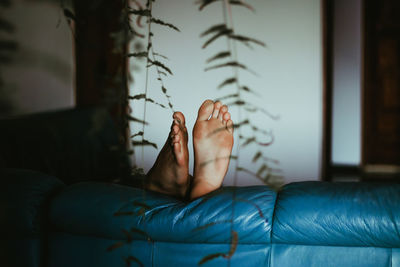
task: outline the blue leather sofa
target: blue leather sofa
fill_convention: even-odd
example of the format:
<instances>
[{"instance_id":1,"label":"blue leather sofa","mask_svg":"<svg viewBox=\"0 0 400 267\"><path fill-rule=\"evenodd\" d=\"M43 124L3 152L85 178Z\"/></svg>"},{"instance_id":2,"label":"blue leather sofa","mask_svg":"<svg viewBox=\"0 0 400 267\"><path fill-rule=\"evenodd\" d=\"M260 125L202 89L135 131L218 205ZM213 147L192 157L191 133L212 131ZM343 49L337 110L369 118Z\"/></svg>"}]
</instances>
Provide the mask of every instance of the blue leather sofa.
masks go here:
<instances>
[{"instance_id":1,"label":"blue leather sofa","mask_svg":"<svg viewBox=\"0 0 400 267\"><path fill-rule=\"evenodd\" d=\"M0 199L0 267L72 267L161 266L268 266L286 267L299 266L400 267L400 184L302 182L285 185L278 193L265 186L239 187L225 187L191 202L187 202L163 195L124 185L112 183L99 173L90 174L90 168L84 167L85 156L78 162L72 161L68 166L79 167L79 171L67 171L74 178L72 182L62 171L57 175L57 168L48 168L49 164L39 164L40 168L47 167L53 175L43 174L44 170L23 170L24 159L18 158L18 163L7 159L3 149L2 156ZM99 140L115 140L98 137L104 134L98 131L90 137ZM97 149L109 141L95 141L92 149ZM79 121L92 117L79 115ZM0 123L0 131L3 124L11 125L9 121ZM95 181L96 175L101 175L100 181ZM85 175L79 175L81 169ZM113 169L108 167L103 172ZM90 158L91 163L97 159Z\"/></svg>"},{"instance_id":2,"label":"blue leather sofa","mask_svg":"<svg viewBox=\"0 0 400 267\"><path fill-rule=\"evenodd\" d=\"M1 188L0 201L3 211L0 218L2 240L6 253L8 266L92 267L127 266L214 266L298 266L400 267L400 185L349 183L305 182L288 184L278 194L265 186L241 187L226 187L191 202L185 202L166 196L131 187L101 182L84 182L66 186L59 179L36 172L11 169L2 169L1 176L13 182Z\"/></svg>"}]
</instances>

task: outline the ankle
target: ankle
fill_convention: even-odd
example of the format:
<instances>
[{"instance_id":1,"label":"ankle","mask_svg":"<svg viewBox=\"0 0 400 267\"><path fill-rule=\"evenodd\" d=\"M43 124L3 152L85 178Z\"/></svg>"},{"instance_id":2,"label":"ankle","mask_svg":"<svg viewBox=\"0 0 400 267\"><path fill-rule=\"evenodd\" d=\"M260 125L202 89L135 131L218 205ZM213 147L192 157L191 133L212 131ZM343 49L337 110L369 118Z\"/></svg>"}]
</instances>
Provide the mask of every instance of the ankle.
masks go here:
<instances>
[{"instance_id":1,"label":"ankle","mask_svg":"<svg viewBox=\"0 0 400 267\"><path fill-rule=\"evenodd\" d=\"M191 191L190 192L190 200L193 200L200 197L205 195L220 188L221 187L210 183L208 181L201 179L196 180L198 181L194 180Z\"/></svg>"}]
</instances>

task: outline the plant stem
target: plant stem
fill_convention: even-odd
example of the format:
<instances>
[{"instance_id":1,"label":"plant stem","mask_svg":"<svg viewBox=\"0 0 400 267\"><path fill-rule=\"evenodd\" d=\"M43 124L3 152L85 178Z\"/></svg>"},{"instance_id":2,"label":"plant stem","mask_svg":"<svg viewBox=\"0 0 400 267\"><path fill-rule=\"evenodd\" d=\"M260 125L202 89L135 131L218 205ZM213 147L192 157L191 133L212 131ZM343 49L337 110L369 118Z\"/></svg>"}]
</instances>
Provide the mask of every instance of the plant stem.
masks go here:
<instances>
[{"instance_id":1,"label":"plant stem","mask_svg":"<svg viewBox=\"0 0 400 267\"><path fill-rule=\"evenodd\" d=\"M146 68L145 89L145 99L147 98L148 90L149 69L148 67L149 61L150 46L152 46L151 35L151 30L152 10L152 0L148 0L147 5L148 3L148 9L150 10L150 14L147 21L148 25L148 30L147 47ZM146 121L146 119L147 101L144 101L144 106L143 121ZM142 166L144 166L144 146L142 146L141 153L142 162ZM145 124L144 122L142 125L142 133L143 131L142 138L142 143L144 142Z\"/></svg>"}]
</instances>

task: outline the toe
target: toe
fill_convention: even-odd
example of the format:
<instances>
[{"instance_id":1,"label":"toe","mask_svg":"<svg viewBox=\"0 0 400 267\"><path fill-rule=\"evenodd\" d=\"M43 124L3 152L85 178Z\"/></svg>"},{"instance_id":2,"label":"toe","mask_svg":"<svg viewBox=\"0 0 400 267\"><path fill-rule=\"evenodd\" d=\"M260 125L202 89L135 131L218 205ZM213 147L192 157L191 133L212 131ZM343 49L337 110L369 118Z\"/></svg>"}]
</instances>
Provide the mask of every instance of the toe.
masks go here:
<instances>
[{"instance_id":1,"label":"toe","mask_svg":"<svg viewBox=\"0 0 400 267\"><path fill-rule=\"evenodd\" d=\"M181 146L179 142L177 142L173 144L173 147L175 155L176 156L178 157L181 151Z\"/></svg>"},{"instance_id":2,"label":"toe","mask_svg":"<svg viewBox=\"0 0 400 267\"><path fill-rule=\"evenodd\" d=\"M218 116L220 112L221 107L222 105L220 101L218 101L214 103L214 108L212 116L214 118L218 118Z\"/></svg>"},{"instance_id":3,"label":"toe","mask_svg":"<svg viewBox=\"0 0 400 267\"><path fill-rule=\"evenodd\" d=\"M230 118L227 122L226 126L228 131L232 134L233 134L233 125L234 127L233 122Z\"/></svg>"},{"instance_id":4,"label":"toe","mask_svg":"<svg viewBox=\"0 0 400 267\"><path fill-rule=\"evenodd\" d=\"M184 125L185 125L185 118L183 114L184 113L177 111L179 112L174 112L173 117L173 119L178 121L179 124Z\"/></svg>"},{"instance_id":5,"label":"toe","mask_svg":"<svg viewBox=\"0 0 400 267\"><path fill-rule=\"evenodd\" d=\"M174 137L173 135L172 142L174 143L178 143L180 140L180 136L179 135L175 135Z\"/></svg>"},{"instance_id":6,"label":"toe","mask_svg":"<svg viewBox=\"0 0 400 267\"><path fill-rule=\"evenodd\" d=\"M178 134L179 130L179 126L175 124L174 126L173 124L172 131L174 134Z\"/></svg>"},{"instance_id":7,"label":"toe","mask_svg":"<svg viewBox=\"0 0 400 267\"><path fill-rule=\"evenodd\" d=\"M226 122L230 120L231 118L231 116L229 112L227 112L223 114L223 120Z\"/></svg>"},{"instance_id":8,"label":"toe","mask_svg":"<svg viewBox=\"0 0 400 267\"><path fill-rule=\"evenodd\" d=\"M226 105L223 105L220 110L218 117L219 120L222 121L223 121L224 116L228 109Z\"/></svg>"},{"instance_id":9,"label":"toe","mask_svg":"<svg viewBox=\"0 0 400 267\"><path fill-rule=\"evenodd\" d=\"M197 120L199 120L203 121L208 120L208 119L212 114L214 106L214 102L211 100L207 100L203 102L203 103L200 107L198 112L198 116Z\"/></svg>"}]
</instances>

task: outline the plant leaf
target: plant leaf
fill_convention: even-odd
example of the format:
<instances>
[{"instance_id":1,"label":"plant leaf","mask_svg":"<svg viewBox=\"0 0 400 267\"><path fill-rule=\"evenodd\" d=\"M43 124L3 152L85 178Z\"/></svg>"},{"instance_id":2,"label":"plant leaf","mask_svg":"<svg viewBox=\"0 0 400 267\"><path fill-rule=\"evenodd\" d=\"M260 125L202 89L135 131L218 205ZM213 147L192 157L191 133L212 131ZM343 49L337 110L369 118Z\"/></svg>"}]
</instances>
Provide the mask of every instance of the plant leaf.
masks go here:
<instances>
[{"instance_id":1,"label":"plant leaf","mask_svg":"<svg viewBox=\"0 0 400 267\"><path fill-rule=\"evenodd\" d=\"M231 258L235 252L237 248L238 240L238 235L236 231L232 230L231 232L232 236L231 245L228 255L224 256L224 258Z\"/></svg>"},{"instance_id":2,"label":"plant leaf","mask_svg":"<svg viewBox=\"0 0 400 267\"><path fill-rule=\"evenodd\" d=\"M155 56L158 56L164 59L169 60L168 57L165 56L159 53L153 52L154 57Z\"/></svg>"},{"instance_id":3,"label":"plant leaf","mask_svg":"<svg viewBox=\"0 0 400 267\"><path fill-rule=\"evenodd\" d=\"M131 138L133 138L137 136L143 136L144 133L141 131L139 132L132 135L131 134Z\"/></svg>"},{"instance_id":4,"label":"plant leaf","mask_svg":"<svg viewBox=\"0 0 400 267\"><path fill-rule=\"evenodd\" d=\"M252 143L256 142L256 138L254 137L249 137L251 138L247 138L245 142L242 144L240 145L243 147L244 147Z\"/></svg>"},{"instance_id":5,"label":"plant leaf","mask_svg":"<svg viewBox=\"0 0 400 267\"><path fill-rule=\"evenodd\" d=\"M131 228L131 232L134 233L136 233L144 236L147 237L148 240L152 240L150 236L145 232L136 228Z\"/></svg>"},{"instance_id":6,"label":"plant leaf","mask_svg":"<svg viewBox=\"0 0 400 267\"><path fill-rule=\"evenodd\" d=\"M252 90L247 86L242 86L241 85L240 90L244 91L248 93L251 93L257 96L260 96L260 94L259 94L253 90Z\"/></svg>"},{"instance_id":7,"label":"plant leaf","mask_svg":"<svg viewBox=\"0 0 400 267\"><path fill-rule=\"evenodd\" d=\"M233 29L226 29L221 31L220 31L205 42L202 47L203 49L207 47L210 44L219 38L223 36L230 36L233 31L231 30Z\"/></svg>"},{"instance_id":8,"label":"plant leaf","mask_svg":"<svg viewBox=\"0 0 400 267\"><path fill-rule=\"evenodd\" d=\"M171 28L179 32L181 31L175 26L173 24L167 23L159 19L152 18L151 21L151 22L164 26Z\"/></svg>"},{"instance_id":9,"label":"plant leaf","mask_svg":"<svg viewBox=\"0 0 400 267\"><path fill-rule=\"evenodd\" d=\"M245 125L248 125L249 124L249 120L247 119L239 123L235 124L234 125L234 129L236 129Z\"/></svg>"},{"instance_id":10,"label":"plant leaf","mask_svg":"<svg viewBox=\"0 0 400 267\"><path fill-rule=\"evenodd\" d=\"M226 86L234 83L238 80L234 77L230 78L229 78L222 82L218 87L218 89L220 89L224 87L225 86Z\"/></svg>"},{"instance_id":11,"label":"plant leaf","mask_svg":"<svg viewBox=\"0 0 400 267\"><path fill-rule=\"evenodd\" d=\"M140 261L140 260L133 256L130 256L124 259L125 261L127 266L129 267L131 266L131 262L134 262L138 264L139 266L144 267L144 266Z\"/></svg>"},{"instance_id":12,"label":"plant leaf","mask_svg":"<svg viewBox=\"0 0 400 267\"><path fill-rule=\"evenodd\" d=\"M162 63L160 61L154 60L149 60L150 64L150 66L153 65L160 67L166 71L170 74L173 75L172 71Z\"/></svg>"},{"instance_id":13,"label":"plant leaf","mask_svg":"<svg viewBox=\"0 0 400 267\"><path fill-rule=\"evenodd\" d=\"M259 150L254 156L252 160L253 163L257 162L258 160L262 155L262 154Z\"/></svg>"},{"instance_id":14,"label":"plant leaf","mask_svg":"<svg viewBox=\"0 0 400 267\"><path fill-rule=\"evenodd\" d=\"M255 12L255 9L249 4L248 4L241 0L230 0L230 4L234 5L238 5L246 8L254 12Z\"/></svg>"},{"instance_id":15,"label":"plant leaf","mask_svg":"<svg viewBox=\"0 0 400 267\"><path fill-rule=\"evenodd\" d=\"M219 101L231 98L239 97L239 95L237 94L231 94L229 95L228 95L215 99L215 101Z\"/></svg>"},{"instance_id":16,"label":"plant leaf","mask_svg":"<svg viewBox=\"0 0 400 267\"><path fill-rule=\"evenodd\" d=\"M132 96L128 96L128 99L133 100L139 100L143 99L147 102L149 102L159 106L163 108L166 108L166 106L158 102L157 102L150 98L146 98L146 95L144 94L140 94L138 95Z\"/></svg>"},{"instance_id":17,"label":"plant leaf","mask_svg":"<svg viewBox=\"0 0 400 267\"><path fill-rule=\"evenodd\" d=\"M135 57L139 58L146 57L148 56L148 52L146 51L142 51L144 52L130 53L125 56L130 57Z\"/></svg>"},{"instance_id":18,"label":"plant leaf","mask_svg":"<svg viewBox=\"0 0 400 267\"><path fill-rule=\"evenodd\" d=\"M135 201L134 203L133 201L133 205L136 206L142 207L146 209L147 210L151 209L151 206L147 205L147 204Z\"/></svg>"},{"instance_id":19,"label":"plant leaf","mask_svg":"<svg viewBox=\"0 0 400 267\"><path fill-rule=\"evenodd\" d=\"M205 62L209 63L218 59L220 59L225 58L230 56L232 54L228 51L225 51L221 52L206 60L208 61Z\"/></svg>"},{"instance_id":20,"label":"plant leaf","mask_svg":"<svg viewBox=\"0 0 400 267\"><path fill-rule=\"evenodd\" d=\"M132 141L132 145L135 146L151 146L155 148L155 149L159 148L157 146L157 144L151 142L145 139L144 139L140 141Z\"/></svg>"},{"instance_id":21,"label":"plant leaf","mask_svg":"<svg viewBox=\"0 0 400 267\"><path fill-rule=\"evenodd\" d=\"M126 243L131 243L133 240L133 238L132 234L128 231L124 229L122 229L122 231L126 237Z\"/></svg>"},{"instance_id":22,"label":"plant leaf","mask_svg":"<svg viewBox=\"0 0 400 267\"><path fill-rule=\"evenodd\" d=\"M223 253L215 253L213 254L208 255L201 259L198 263L198 265L201 265L207 262L216 258L223 257L226 255Z\"/></svg>"},{"instance_id":23,"label":"plant leaf","mask_svg":"<svg viewBox=\"0 0 400 267\"><path fill-rule=\"evenodd\" d=\"M244 65L235 61L233 61L225 63L212 66L205 69L205 71L208 71L214 69L228 67L234 67L241 68L247 70L247 67Z\"/></svg>"},{"instance_id":24,"label":"plant leaf","mask_svg":"<svg viewBox=\"0 0 400 267\"><path fill-rule=\"evenodd\" d=\"M120 242L117 242L107 248L107 250L108 252L113 251L113 250L123 246L124 244L124 242L122 241L118 241Z\"/></svg>"},{"instance_id":25,"label":"plant leaf","mask_svg":"<svg viewBox=\"0 0 400 267\"><path fill-rule=\"evenodd\" d=\"M263 47L266 47L266 44L263 42L256 39L240 35L229 35L229 38L245 43L254 43Z\"/></svg>"},{"instance_id":26,"label":"plant leaf","mask_svg":"<svg viewBox=\"0 0 400 267\"><path fill-rule=\"evenodd\" d=\"M200 34L200 37L203 37L211 33L225 31L223 30L227 30L227 28L226 24L216 24L218 25L214 25L207 29L207 30Z\"/></svg>"},{"instance_id":27,"label":"plant leaf","mask_svg":"<svg viewBox=\"0 0 400 267\"><path fill-rule=\"evenodd\" d=\"M199 0L201 1L196 2L200 4L199 9L200 11L204 9L204 8L210 4L215 2L220 0Z\"/></svg>"},{"instance_id":28,"label":"plant leaf","mask_svg":"<svg viewBox=\"0 0 400 267\"><path fill-rule=\"evenodd\" d=\"M134 100L138 100L146 98L146 95L144 94L137 94L139 95L129 96L128 95L128 99Z\"/></svg>"},{"instance_id":29,"label":"plant leaf","mask_svg":"<svg viewBox=\"0 0 400 267\"><path fill-rule=\"evenodd\" d=\"M259 206L252 201L246 200L248 199L237 198L236 201L240 202L247 203L255 207L258 211L260 217L264 219L265 218L263 213L260 207L261 206Z\"/></svg>"},{"instance_id":30,"label":"plant leaf","mask_svg":"<svg viewBox=\"0 0 400 267\"><path fill-rule=\"evenodd\" d=\"M264 164L258 169L257 174L257 176L261 176L264 171L268 170L268 167Z\"/></svg>"},{"instance_id":31,"label":"plant leaf","mask_svg":"<svg viewBox=\"0 0 400 267\"><path fill-rule=\"evenodd\" d=\"M130 115L126 115L128 120L139 123L146 125L148 125L148 124L147 122L137 118Z\"/></svg>"}]
</instances>

